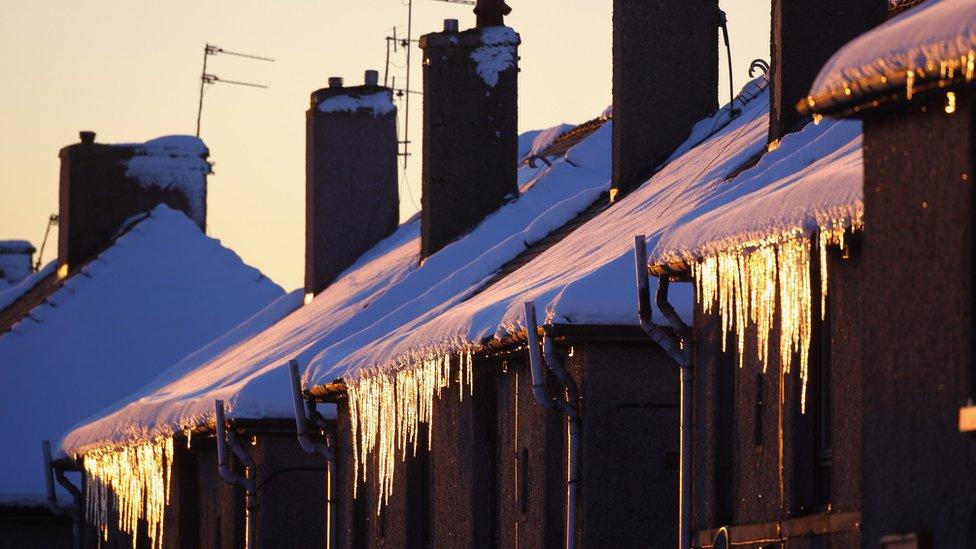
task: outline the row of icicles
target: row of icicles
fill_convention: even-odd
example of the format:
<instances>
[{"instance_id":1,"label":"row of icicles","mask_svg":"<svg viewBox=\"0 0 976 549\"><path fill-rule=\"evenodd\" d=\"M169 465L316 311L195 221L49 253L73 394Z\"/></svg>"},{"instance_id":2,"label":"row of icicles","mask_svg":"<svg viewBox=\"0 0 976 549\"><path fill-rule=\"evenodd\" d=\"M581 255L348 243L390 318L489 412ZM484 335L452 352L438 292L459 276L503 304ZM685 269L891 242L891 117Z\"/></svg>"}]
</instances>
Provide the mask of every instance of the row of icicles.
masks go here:
<instances>
[{"instance_id":1,"label":"row of icicles","mask_svg":"<svg viewBox=\"0 0 976 549\"><path fill-rule=\"evenodd\" d=\"M371 454L376 451L379 489L376 509L378 514L392 494L397 459L405 460L409 446L416 455L421 422L427 425L427 448L431 448L434 402L451 383L452 357L458 356L457 378L460 398L463 402L465 392L473 393L473 359L470 349L459 353L451 352L412 359L404 367L392 372L379 369L365 374L349 383L347 388L354 459L354 498L359 478L365 483Z\"/></svg>"},{"instance_id":2,"label":"row of icicles","mask_svg":"<svg viewBox=\"0 0 976 549\"><path fill-rule=\"evenodd\" d=\"M801 384L801 410L805 413L812 326L812 310L813 291L811 287L812 243L805 233L799 231L789 236L746 244L706 257L700 262L692 264L697 300L704 314L711 314L717 309L723 331L722 350L727 351L729 338L734 335L738 364L743 367L748 328L753 325L758 356L765 374L770 361L770 336L775 330L779 331L778 359L785 375L791 372L794 354L798 355ZM819 259L821 320L825 319L828 288L827 249L831 244L844 248L845 229L842 222L836 221L821 227L819 231Z\"/></svg>"},{"instance_id":3,"label":"row of icicles","mask_svg":"<svg viewBox=\"0 0 976 549\"><path fill-rule=\"evenodd\" d=\"M147 527L147 534L153 549L162 548L164 512L169 500L172 462L173 458L173 439L169 437L118 449L93 451L86 454L83 461L86 486L86 516L97 528L102 539L107 541L109 536L110 518L113 514L117 517L117 526L120 531L130 535L135 549L137 542L139 521L144 520Z\"/></svg>"}]
</instances>

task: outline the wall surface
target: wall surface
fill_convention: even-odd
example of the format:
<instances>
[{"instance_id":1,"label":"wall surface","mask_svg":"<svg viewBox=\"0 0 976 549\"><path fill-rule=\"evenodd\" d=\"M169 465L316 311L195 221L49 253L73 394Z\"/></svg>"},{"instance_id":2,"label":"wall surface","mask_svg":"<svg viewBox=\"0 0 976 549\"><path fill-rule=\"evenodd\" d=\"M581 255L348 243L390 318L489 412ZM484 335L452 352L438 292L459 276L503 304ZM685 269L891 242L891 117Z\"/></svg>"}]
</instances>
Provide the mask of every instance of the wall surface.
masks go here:
<instances>
[{"instance_id":1,"label":"wall surface","mask_svg":"<svg viewBox=\"0 0 976 549\"><path fill-rule=\"evenodd\" d=\"M697 306L695 324L693 530L710 541L709 530L732 525L733 542L740 543L768 538L767 532L788 536L790 547L857 545L857 514L860 510L861 403L860 344L863 263L857 238L849 246L846 260L838 249L828 249L829 292L827 322L815 325L811 347L811 376L807 390L807 410L802 410L798 361L794 359L792 372L784 375L776 352L770 359L766 373L757 353L754 327L749 330L741 369L732 335L727 352L722 352L722 333L718 315L704 315ZM818 496L820 485L817 468L818 459L830 459L827 494ZM829 436L829 455L818 453L817 440ZM769 338L772 349L778 347L778 330ZM819 317L819 296L814 294L814 317ZM829 533L820 537L810 533L825 528ZM778 523L790 523L783 534Z\"/></svg>"},{"instance_id":2,"label":"wall surface","mask_svg":"<svg viewBox=\"0 0 976 549\"><path fill-rule=\"evenodd\" d=\"M919 100L898 111L874 114L865 120L864 348L863 387L864 400L863 515L864 546L876 547L882 535L915 532L930 534L935 547L963 547L976 545L973 510L976 498L976 440L958 432L958 410L973 393L973 295L974 137L974 93L960 93L955 114L944 113L945 96Z\"/></svg>"}]
</instances>

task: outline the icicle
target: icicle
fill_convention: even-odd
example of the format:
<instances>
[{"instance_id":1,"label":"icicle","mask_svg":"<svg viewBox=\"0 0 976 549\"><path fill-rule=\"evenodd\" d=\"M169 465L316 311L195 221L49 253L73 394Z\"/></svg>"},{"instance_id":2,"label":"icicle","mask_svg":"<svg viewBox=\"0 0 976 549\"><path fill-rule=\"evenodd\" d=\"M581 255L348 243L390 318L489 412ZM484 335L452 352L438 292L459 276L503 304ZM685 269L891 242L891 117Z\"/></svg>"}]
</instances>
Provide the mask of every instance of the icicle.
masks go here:
<instances>
[{"instance_id":1,"label":"icicle","mask_svg":"<svg viewBox=\"0 0 976 549\"><path fill-rule=\"evenodd\" d=\"M98 450L87 453L83 459L87 486L86 497L86 515L99 531L103 540L108 541L110 512L116 512L119 530L132 536L134 548L136 543L139 521L146 520L151 548L162 548L165 509L169 501L172 463L173 459L173 438L167 438L114 450Z\"/></svg>"},{"instance_id":2,"label":"icicle","mask_svg":"<svg viewBox=\"0 0 976 549\"><path fill-rule=\"evenodd\" d=\"M906 100L912 100L914 93L914 87L916 72L913 70L908 70L906 74Z\"/></svg>"},{"instance_id":3,"label":"icicle","mask_svg":"<svg viewBox=\"0 0 976 549\"><path fill-rule=\"evenodd\" d=\"M401 460L406 459L409 447L416 456L421 422L427 425L427 448L432 449L434 399L442 396L443 390L452 384L452 352L416 355L392 368L379 368L366 372L347 385L353 441L355 478L366 481L369 456L374 452L378 461L377 479L379 490L376 507L377 515L388 502L393 492L397 456ZM470 349L463 348L459 353L457 380L462 399L466 388L473 396L473 358Z\"/></svg>"}]
</instances>

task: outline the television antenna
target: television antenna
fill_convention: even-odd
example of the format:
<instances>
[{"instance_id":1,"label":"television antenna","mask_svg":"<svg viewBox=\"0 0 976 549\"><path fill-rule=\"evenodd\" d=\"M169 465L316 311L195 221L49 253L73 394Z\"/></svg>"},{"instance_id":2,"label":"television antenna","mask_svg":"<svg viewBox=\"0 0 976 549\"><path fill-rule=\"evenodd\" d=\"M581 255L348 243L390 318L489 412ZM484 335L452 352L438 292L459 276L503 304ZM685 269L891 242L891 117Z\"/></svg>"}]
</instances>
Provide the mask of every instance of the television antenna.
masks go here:
<instances>
[{"instance_id":1,"label":"television antenna","mask_svg":"<svg viewBox=\"0 0 976 549\"><path fill-rule=\"evenodd\" d=\"M392 36L385 37L387 47L386 56L386 67L384 73L384 86L389 86L390 80L389 74L391 46L395 54L398 46L406 49L406 75L404 88L396 88L396 77L392 79L394 90L397 96L404 98L405 107L403 140L398 143L403 145L403 150L397 154L404 157L403 165L404 171L407 167L408 159L410 155L409 148L411 141L409 136L410 132L410 95L422 95L422 92L411 90L411 55L413 44L419 41L413 39L412 28L413 0L407 0L407 37L398 37L394 26ZM474 6L478 3L474 0L431 0L446 3Z\"/></svg>"},{"instance_id":2,"label":"television antenna","mask_svg":"<svg viewBox=\"0 0 976 549\"><path fill-rule=\"evenodd\" d=\"M200 135L203 101L206 86L219 83L258 88L267 89L267 85L242 81L223 79L214 74L207 73L207 61L210 56L220 54L267 62L274 62L274 59L255 55L225 50L217 46L208 43L205 46L198 105L198 112L196 128L196 136L199 137Z\"/></svg>"}]
</instances>

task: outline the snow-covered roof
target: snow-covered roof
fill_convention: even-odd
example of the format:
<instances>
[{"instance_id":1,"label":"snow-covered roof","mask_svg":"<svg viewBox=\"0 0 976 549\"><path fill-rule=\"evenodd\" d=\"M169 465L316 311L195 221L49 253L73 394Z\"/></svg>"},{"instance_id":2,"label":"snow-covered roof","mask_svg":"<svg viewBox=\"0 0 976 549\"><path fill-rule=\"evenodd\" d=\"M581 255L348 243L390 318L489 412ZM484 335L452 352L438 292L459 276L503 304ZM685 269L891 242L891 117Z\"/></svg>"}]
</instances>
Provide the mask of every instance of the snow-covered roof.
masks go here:
<instances>
[{"instance_id":1,"label":"snow-covered roof","mask_svg":"<svg viewBox=\"0 0 976 549\"><path fill-rule=\"evenodd\" d=\"M855 39L838 51L826 64L813 84L806 106L815 112L825 112L837 105L851 104L868 98L873 99L891 90L904 89L899 95L911 97L913 88L921 86L924 82L951 79L973 81L976 55L976 8L972 0L930 0L903 13Z\"/></svg>"},{"instance_id":2,"label":"snow-covered roof","mask_svg":"<svg viewBox=\"0 0 976 549\"><path fill-rule=\"evenodd\" d=\"M54 273L57 267L57 260L49 262L45 267L16 283L6 287L0 286L0 312L8 307L46 278Z\"/></svg>"},{"instance_id":3,"label":"snow-covered roof","mask_svg":"<svg viewBox=\"0 0 976 549\"><path fill-rule=\"evenodd\" d=\"M717 188L709 199L700 203L684 218L672 224L649 254L650 265L687 264L723 251L793 238L801 234L811 234L821 228L848 228L859 225L863 212L863 170L861 121L830 121L818 125L808 124L801 131L785 136L777 149L763 156L757 165Z\"/></svg>"},{"instance_id":4,"label":"snow-covered roof","mask_svg":"<svg viewBox=\"0 0 976 549\"><path fill-rule=\"evenodd\" d=\"M731 121L727 106L695 126L689 139L674 153L672 160L647 183L514 272L472 296L477 287L460 291L446 286L456 295L434 306L418 298L403 314L412 318L400 326L378 326L343 343L343 352L324 351L312 360L307 380L311 386L327 383L337 377L356 377L360 370L385 370L445 354L465 350L491 339L503 339L523 329L522 303L533 299L549 324L571 324L636 325L637 314L633 286L632 235L647 234L652 246L667 229L712 196L726 182L724 178L766 147L768 98L762 78L749 84L741 95L743 114ZM594 158L588 162L610 164L609 123L586 141ZM690 319L691 307L690 285L676 285L671 292L684 316ZM567 169L566 162L554 164L556 169Z\"/></svg>"},{"instance_id":5,"label":"snow-covered roof","mask_svg":"<svg viewBox=\"0 0 976 549\"><path fill-rule=\"evenodd\" d=\"M44 492L40 445L42 439L56 440L74 423L95 413L149 382L175 361L238 324L284 293L280 288L219 243L203 234L194 222L181 213L161 205L126 230L105 251L69 279L8 332L0 336L0 418L0 439L4 440L0 484L0 500L38 500ZM50 266L36 276L50 273Z\"/></svg>"},{"instance_id":6,"label":"snow-covered roof","mask_svg":"<svg viewBox=\"0 0 976 549\"><path fill-rule=\"evenodd\" d=\"M146 389L70 432L60 446L66 453L80 453L96 447L122 445L179 432L213 422L213 399L225 399L229 418L289 418L293 416L287 362L295 358L303 368L316 357L333 361L354 349L358 342L379 339L424 312L469 295L487 278L534 243L574 218L608 189L610 174L610 129L609 124L578 145L550 167L535 169L524 166L519 171L520 196L498 209L474 229L420 264L420 222L418 216L401 225L397 231L363 256L311 302L262 330L252 328L275 316L255 320L255 325L240 329L249 337L230 336L234 343L226 348L219 342L179 363ZM292 296L275 313L286 313L289 306L297 305L298 296Z\"/></svg>"}]
</instances>

